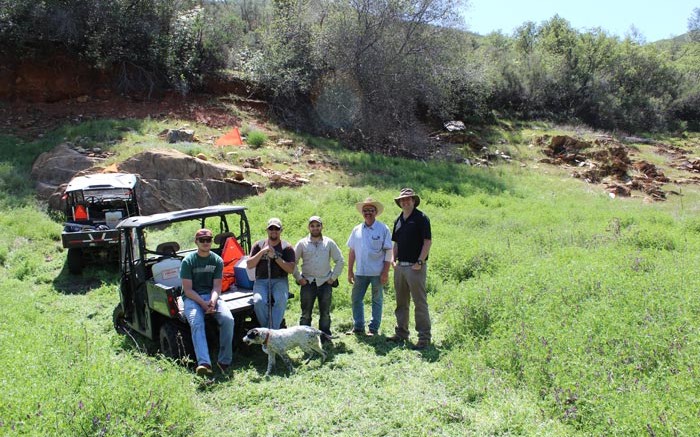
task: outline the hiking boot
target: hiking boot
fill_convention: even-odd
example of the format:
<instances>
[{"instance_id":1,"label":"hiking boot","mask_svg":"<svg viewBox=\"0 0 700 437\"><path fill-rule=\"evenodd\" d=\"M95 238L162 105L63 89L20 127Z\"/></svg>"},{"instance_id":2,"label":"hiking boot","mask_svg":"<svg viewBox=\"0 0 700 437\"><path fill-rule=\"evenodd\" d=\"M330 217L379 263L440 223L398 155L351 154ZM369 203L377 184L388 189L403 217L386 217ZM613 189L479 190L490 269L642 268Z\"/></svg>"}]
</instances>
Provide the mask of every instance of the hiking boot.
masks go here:
<instances>
[{"instance_id":1,"label":"hiking boot","mask_svg":"<svg viewBox=\"0 0 700 437\"><path fill-rule=\"evenodd\" d=\"M199 376L204 376L211 375L212 373L212 369L210 364L201 364L197 366L196 370L196 374Z\"/></svg>"},{"instance_id":2,"label":"hiking boot","mask_svg":"<svg viewBox=\"0 0 700 437\"><path fill-rule=\"evenodd\" d=\"M390 337L386 337L387 341L389 341L393 343L402 343L407 340L409 339L401 337L397 334L395 334Z\"/></svg>"},{"instance_id":3,"label":"hiking boot","mask_svg":"<svg viewBox=\"0 0 700 437\"><path fill-rule=\"evenodd\" d=\"M411 348L414 350L423 350L429 347L431 343L430 340L421 339Z\"/></svg>"}]
</instances>

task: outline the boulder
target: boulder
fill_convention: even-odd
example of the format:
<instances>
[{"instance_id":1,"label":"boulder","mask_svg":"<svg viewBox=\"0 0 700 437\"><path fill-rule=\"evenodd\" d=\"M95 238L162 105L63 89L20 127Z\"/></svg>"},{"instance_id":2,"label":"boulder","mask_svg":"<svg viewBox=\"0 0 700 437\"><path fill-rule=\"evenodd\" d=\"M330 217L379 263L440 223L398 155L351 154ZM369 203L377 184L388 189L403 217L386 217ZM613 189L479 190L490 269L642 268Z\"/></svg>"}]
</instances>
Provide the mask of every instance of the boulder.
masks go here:
<instances>
[{"instance_id":1,"label":"boulder","mask_svg":"<svg viewBox=\"0 0 700 437\"><path fill-rule=\"evenodd\" d=\"M449 121L445 123L444 122L444 126L449 132L460 131L467 129L463 121Z\"/></svg>"},{"instance_id":2,"label":"boulder","mask_svg":"<svg viewBox=\"0 0 700 437\"><path fill-rule=\"evenodd\" d=\"M135 155L118 165L120 171L140 175L140 182L137 194L142 214L150 214L167 211L200 207L222 203L227 203L239 198L255 195L265 190L261 186L238 181L230 176L243 171L240 167L224 164L211 163L174 150L151 150Z\"/></svg>"},{"instance_id":3,"label":"boulder","mask_svg":"<svg viewBox=\"0 0 700 437\"><path fill-rule=\"evenodd\" d=\"M137 196L142 214L146 215L161 212L200 207L231 202L237 199L258 194L266 189L262 186L251 183L240 177L246 173L243 168L225 164L217 164L201 160L175 150L150 150L133 156L122 163L110 166L109 170L96 166L102 163L103 159L91 158L72 149L63 144L40 156L34 164L31 176L36 180L37 195L41 198L49 201L49 208L61 210L60 199L65 189L65 185L76 175L106 171L117 171L139 175L140 182L137 186Z\"/></svg>"},{"instance_id":4,"label":"boulder","mask_svg":"<svg viewBox=\"0 0 700 437\"><path fill-rule=\"evenodd\" d=\"M173 149L153 149L132 156L118 165L119 171L141 175L141 179L156 179L160 180L179 179L222 179L240 168L231 165L212 163L199 159Z\"/></svg>"},{"instance_id":5,"label":"boulder","mask_svg":"<svg viewBox=\"0 0 700 437\"><path fill-rule=\"evenodd\" d=\"M50 151L40 154L33 164L31 172L31 177L37 182L36 185L38 196L43 199L47 199L52 196L57 189L63 184L67 184L70 180L77 172L91 168L103 162L103 158L92 156L88 156L73 149L66 144L60 144Z\"/></svg>"},{"instance_id":6,"label":"boulder","mask_svg":"<svg viewBox=\"0 0 700 437\"><path fill-rule=\"evenodd\" d=\"M188 129L171 129L173 130L168 130L166 134L166 138L168 143L184 142L194 142L194 130Z\"/></svg>"}]
</instances>

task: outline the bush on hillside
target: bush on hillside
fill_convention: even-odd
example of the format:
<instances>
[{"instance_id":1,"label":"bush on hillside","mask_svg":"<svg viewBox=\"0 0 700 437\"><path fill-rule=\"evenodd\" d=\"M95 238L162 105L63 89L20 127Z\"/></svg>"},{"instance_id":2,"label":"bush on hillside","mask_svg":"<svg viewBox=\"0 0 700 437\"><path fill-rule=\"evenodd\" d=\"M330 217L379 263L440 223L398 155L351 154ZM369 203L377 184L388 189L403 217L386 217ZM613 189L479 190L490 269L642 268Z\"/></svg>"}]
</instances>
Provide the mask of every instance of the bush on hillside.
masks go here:
<instances>
[{"instance_id":1,"label":"bush on hillside","mask_svg":"<svg viewBox=\"0 0 700 437\"><path fill-rule=\"evenodd\" d=\"M593 127L632 132L683 128L698 129L697 81L700 74L700 42L696 40L698 11L690 18L688 38L650 44L634 35L621 39L596 28L581 33L558 15L540 24L526 22L510 36L497 33L482 37L462 31L459 14L465 0L425 0L360 2L338 1L275 0L216 2L142 0L138 2L123 0L66 0L60 1L0 0L0 56L29 57L59 51L76 55L93 66L117 73L117 88L127 92L169 87L185 94L201 83L206 74L225 68L255 83L281 125L339 139L352 147L415 156L416 150L430 144L429 134L441 128L445 121L457 119L473 123L489 122L495 111L509 117L585 122Z\"/></svg>"},{"instance_id":2,"label":"bush on hillside","mask_svg":"<svg viewBox=\"0 0 700 437\"><path fill-rule=\"evenodd\" d=\"M303 2L287 1L275 2L275 19L262 35L260 54L248 64L250 75L267 89L279 116L286 124L341 138L351 146L389 151L400 147L423 146L429 129L422 124L431 116L446 116L445 107L459 107L458 98L446 105L447 97L455 95L446 84L454 82L467 89L471 82L461 77L461 68L442 69L449 57L449 39L441 29L456 26L458 0L432 0L427 2L410 1L401 3L381 1L369 8L350 2L323 2L323 8Z\"/></svg>"},{"instance_id":3,"label":"bush on hillside","mask_svg":"<svg viewBox=\"0 0 700 437\"><path fill-rule=\"evenodd\" d=\"M258 131L251 131L248 135L247 139L247 143L254 148L258 148L262 146L268 139L267 135L262 132Z\"/></svg>"},{"instance_id":4,"label":"bush on hillside","mask_svg":"<svg viewBox=\"0 0 700 437\"><path fill-rule=\"evenodd\" d=\"M206 10L193 1L169 2L150 0L136 2L120 0L106 2L97 0L68 0L61 2L36 2L28 0L4 1L0 16L0 37L5 43L1 50L7 55L18 57L42 56L45 52L58 50L80 57L94 67L117 72L117 86L123 91L151 91L160 86L171 86L184 94L199 83L205 70L217 69L224 64L225 54L213 41L221 35L214 31L223 26L209 18ZM228 30L232 38L237 34L234 24L229 23Z\"/></svg>"}]
</instances>

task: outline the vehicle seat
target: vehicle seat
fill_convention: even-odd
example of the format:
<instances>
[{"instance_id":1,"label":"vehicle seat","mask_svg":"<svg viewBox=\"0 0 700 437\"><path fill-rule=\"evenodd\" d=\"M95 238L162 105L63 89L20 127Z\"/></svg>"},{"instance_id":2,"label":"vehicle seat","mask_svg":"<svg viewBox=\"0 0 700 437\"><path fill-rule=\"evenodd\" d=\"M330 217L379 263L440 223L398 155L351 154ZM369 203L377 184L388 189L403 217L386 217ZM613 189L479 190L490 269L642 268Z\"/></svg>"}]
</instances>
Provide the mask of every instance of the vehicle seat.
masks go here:
<instances>
[{"instance_id":1,"label":"vehicle seat","mask_svg":"<svg viewBox=\"0 0 700 437\"><path fill-rule=\"evenodd\" d=\"M228 238L235 237L235 234L231 232L223 232L225 233L220 233L215 236L213 240L214 243L218 245L220 249L223 249Z\"/></svg>"},{"instance_id":2,"label":"vehicle seat","mask_svg":"<svg viewBox=\"0 0 700 437\"><path fill-rule=\"evenodd\" d=\"M156 252L160 254L175 255L176 255L178 250L180 250L180 245L176 242L163 242L165 243L160 243L156 248Z\"/></svg>"},{"instance_id":3,"label":"vehicle seat","mask_svg":"<svg viewBox=\"0 0 700 437\"><path fill-rule=\"evenodd\" d=\"M153 265L152 268L153 278L156 283L159 283L167 287L181 287L182 283L180 276L180 268L182 261L178 258L167 258Z\"/></svg>"}]
</instances>

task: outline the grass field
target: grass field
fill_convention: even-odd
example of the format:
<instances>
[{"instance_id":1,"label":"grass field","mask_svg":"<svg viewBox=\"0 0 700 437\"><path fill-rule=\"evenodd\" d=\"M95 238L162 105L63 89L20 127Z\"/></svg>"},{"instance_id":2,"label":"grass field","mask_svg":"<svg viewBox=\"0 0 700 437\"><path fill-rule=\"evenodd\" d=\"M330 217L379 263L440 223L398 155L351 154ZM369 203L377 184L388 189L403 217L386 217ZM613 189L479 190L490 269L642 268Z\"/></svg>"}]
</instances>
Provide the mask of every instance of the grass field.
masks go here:
<instances>
[{"instance_id":1,"label":"grass field","mask_svg":"<svg viewBox=\"0 0 700 437\"><path fill-rule=\"evenodd\" d=\"M265 220L278 215L286 226L282 237L294 243L305 233L306 218L316 213L324 217L325 233L344 247L349 230L362 220L353 205L370 195L382 201L387 209L379 219L389 224L399 212L392 200L403 186L412 186L423 198L421 209L431 217L434 236L427 277L435 346L420 352L385 341L393 332L393 289L387 289L380 337L368 338L341 335L352 324L347 280L334 290L333 330L340 335L323 366L317 359L304 366L300 350L291 354L297 371L289 376L280 365L270 379L263 378L267 358L259 351L235 356L232 376L206 385L187 368L156 355L154 346L141 338L117 335L110 318L117 301L117 271L93 269L78 278L67 273L59 226L34 199L28 174L32 160L71 132L59 131L33 143L0 136L0 309L0 435L216 435L257 436L338 435L358 436L431 435L700 435L700 339L700 278L693 273L700 262L700 224L697 189L687 186L666 202L649 204L639 198L611 200L600 188L569 177L563 170L536 164L536 152L527 147L529 132L512 136L523 139L510 150L520 161L487 168L386 158L343 150L332 144L310 139L308 147L338 163L338 171L316 174L304 188L275 190L238 202L249 206L254 238L263 238ZM114 149L135 149L161 127L124 121L135 131L119 137L119 124L83 127L76 135L100 131L103 139L118 139ZM298 292L286 311L289 324L296 324L299 314ZM265 153L265 146L249 153Z\"/></svg>"}]
</instances>

